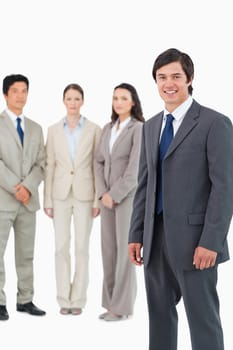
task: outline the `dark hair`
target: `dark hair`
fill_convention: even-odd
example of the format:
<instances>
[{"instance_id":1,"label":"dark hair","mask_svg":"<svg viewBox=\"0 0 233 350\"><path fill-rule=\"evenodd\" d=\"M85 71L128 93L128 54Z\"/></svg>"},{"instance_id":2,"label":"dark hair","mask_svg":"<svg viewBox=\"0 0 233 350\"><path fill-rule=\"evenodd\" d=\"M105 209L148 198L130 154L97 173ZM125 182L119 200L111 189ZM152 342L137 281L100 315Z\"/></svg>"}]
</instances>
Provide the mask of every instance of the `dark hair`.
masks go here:
<instances>
[{"instance_id":1,"label":"dark hair","mask_svg":"<svg viewBox=\"0 0 233 350\"><path fill-rule=\"evenodd\" d=\"M180 51L174 48L170 48L159 55L156 59L153 66L152 74L155 81L156 81L156 74L157 70L161 68L163 66L169 64L173 62L178 62L181 64L183 71L184 71L187 78L187 82L191 82L190 81L194 75L194 66L193 62L189 56L187 54ZM188 88L189 94L192 95L193 87L190 85Z\"/></svg>"},{"instance_id":2,"label":"dark hair","mask_svg":"<svg viewBox=\"0 0 233 350\"><path fill-rule=\"evenodd\" d=\"M16 82L24 82L26 84L27 88L28 91L29 87L29 82L28 78L20 74L13 74L5 77L3 81L3 94L6 95L7 95L10 87L11 86Z\"/></svg>"},{"instance_id":3,"label":"dark hair","mask_svg":"<svg viewBox=\"0 0 233 350\"><path fill-rule=\"evenodd\" d=\"M84 92L81 86L77 84L73 83L68 85L67 85L64 90L63 93L63 100L64 100L66 92L71 89L78 91L81 95L83 100L84 100Z\"/></svg>"},{"instance_id":4,"label":"dark hair","mask_svg":"<svg viewBox=\"0 0 233 350\"><path fill-rule=\"evenodd\" d=\"M128 90L131 94L133 102L134 102L134 106L132 106L131 113L131 117L132 117L142 122L146 121L145 120L143 116L143 114L140 100L139 99L136 89L131 85L127 83L121 83L121 84L115 87L114 90L114 91L119 88ZM113 123L117 120L119 116L118 115L112 108L112 112L111 119Z\"/></svg>"}]
</instances>

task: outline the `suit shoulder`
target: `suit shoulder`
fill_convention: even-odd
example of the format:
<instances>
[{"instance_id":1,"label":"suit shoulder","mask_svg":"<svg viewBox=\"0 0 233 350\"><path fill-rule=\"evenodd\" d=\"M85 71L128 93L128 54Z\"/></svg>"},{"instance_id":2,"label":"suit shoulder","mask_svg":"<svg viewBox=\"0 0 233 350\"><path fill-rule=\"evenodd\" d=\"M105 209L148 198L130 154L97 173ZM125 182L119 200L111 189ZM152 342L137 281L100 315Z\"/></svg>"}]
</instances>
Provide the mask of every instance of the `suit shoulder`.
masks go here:
<instances>
[{"instance_id":1,"label":"suit shoulder","mask_svg":"<svg viewBox=\"0 0 233 350\"><path fill-rule=\"evenodd\" d=\"M60 127L61 127L62 123L63 123L63 119L61 120L60 120L57 122L53 124L49 125L48 130L51 131L55 130Z\"/></svg>"},{"instance_id":2,"label":"suit shoulder","mask_svg":"<svg viewBox=\"0 0 233 350\"><path fill-rule=\"evenodd\" d=\"M40 124L29 118L25 117L25 118L30 125L30 127L34 127L33 128L42 130L42 126Z\"/></svg>"},{"instance_id":3,"label":"suit shoulder","mask_svg":"<svg viewBox=\"0 0 233 350\"><path fill-rule=\"evenodd\" d=\"M162 117L163 113L164 112L160 112L150 118L146 121L145 120L144 126L145 124L145 128L150 128L151 126L152 125L156 122Z\"/></svg>"},{"instance_id":4,"label":"suit shoulder","mask_svg":"<svg viewBox=\"0 0 233 350\"><path fill-rule=\"evenodd\" d=\"M92 121L88 120L90 119L85 118L85 122L86 122L88 126L94 130L101 130L100 126L96 123Z\"/></svg>"},{"instance_id":5,"label":"suit shoulder","mask_svg":"<svg viewBox=\"0 0 233 350\"><path fill-rule=\"evenodd\" d=\"M210 120L210 122L215 123L225 123L233 125L232 124L231 119L227 116L222 113L215 110L211 108L204 106L200 106L200 116L201 118L205 118Z\"/></svg>"},{"instance_id":6,"label":"suit shoulder","mask_svg":"<svg viewBox=\"0 0 233 350\"><path fill-rule=\"evenodd\" d=\"M113 124L111 123L113 122L109 122L105 124L102 129L102 133L106 132L106 130L110 130L111 129Z\"/></svg>"},{"instance_id":7,"label":"suit shoulder","mask_svg":"<svg viewBox=\"0 0 233 350\"><path fill-rule=\"evenodd\" d=\"M137 127L143 127L141 126L145 123L141 121L134 118L133 121L134 121L134 125Z\"/></svg>"}]
</instances>

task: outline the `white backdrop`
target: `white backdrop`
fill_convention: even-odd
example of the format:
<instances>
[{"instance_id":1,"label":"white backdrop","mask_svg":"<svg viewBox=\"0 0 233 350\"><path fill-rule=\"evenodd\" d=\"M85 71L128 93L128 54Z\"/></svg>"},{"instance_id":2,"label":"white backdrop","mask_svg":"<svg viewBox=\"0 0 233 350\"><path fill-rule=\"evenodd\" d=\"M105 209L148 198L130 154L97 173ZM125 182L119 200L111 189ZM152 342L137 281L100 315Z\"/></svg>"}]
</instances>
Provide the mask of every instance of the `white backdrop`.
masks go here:
<instances>
[{"instance_id":1,"label":"white backdrop","mask_svg":"<svg viewBox=\"0 0 233 350\"><path fill-rule=\"evenodd\" d=\"M26 75L30 81L30 89L25 114L42 124L46 139L48 126L63 117L65 112L62 101L62 93L65 86L73 82L79 83L85 90L85 104L81 112L102 127L109 120L111 111L111 102L113 87L122 82L129 82L137 88L143 107L146 120L164 107L158 95L151 73L153 63L158 54L170 47L175 47L188 53L195 63L194 97L198 102L220 111L232 118L232 61L233 63L231 0L190 2L186 0L168 1L136 0L59 0L55 1L47 0L34 1L30 0L2 0L0 4L0 43L1 47L0 62L0 81L8 74L19 73ZM4 346L4 350L19 349L65 348L87 350L94 348L105 350L110 349L137 349L146 350L148 346L148 334L147 313L142 269L138 267L138 292L134 316L130 320L113 324L99 321L97 317L101 310L101 294L102 272L100 246L99 218L95 220L90 243L90 282L88 292L88 302L83 314L76 317L59 315L55 297L54 258L54 241L52 224L41 210L38 214L35 259L35 303L47 311L46 318L37 318L17 313L15 309L16 280L14 265L13 234L10 238L6 254L7 283L5 288L8 298L9 322L0 322L0 341ZM231 283L232 265L231 261L219 267L219 293L221 300L221 312L225 335L226 350L231 350L233 341L231 321L233 288ZM191 350L187 324L182 303L179 304L179 350ZM6 106L2 95L0 101L1 111ZM229 234L229 242L232 249L232 238Z\"/></svg>"}]
</instances>

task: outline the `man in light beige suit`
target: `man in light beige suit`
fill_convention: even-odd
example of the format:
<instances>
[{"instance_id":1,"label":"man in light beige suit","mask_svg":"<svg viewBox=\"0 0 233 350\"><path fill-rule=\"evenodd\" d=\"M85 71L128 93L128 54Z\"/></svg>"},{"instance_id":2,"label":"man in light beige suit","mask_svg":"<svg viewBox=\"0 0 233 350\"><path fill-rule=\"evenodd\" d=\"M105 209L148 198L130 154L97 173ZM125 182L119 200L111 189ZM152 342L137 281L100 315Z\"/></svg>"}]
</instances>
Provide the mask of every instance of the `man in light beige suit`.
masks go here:
<instances>
[{"instance_id":1,"label":"man in light beige suit","mask_svg":"<svg viewBox=\"0 0 233 350\"><path fill-rule=\"evenodd\" d=\"M5 283L4 255L11 228L14 230L15 242L15 262L18 281L17 285L18 289L17 296L17 311L26 312L33 315L42 316L45 312L36 307L32 302L34 292L33 287L33 264L36 212L39 208L38 187L43 178L44 172L44 144L42 130L38 124L23 115L23 108L27 99L29 83L27 78L21 75L8 75L3 81L3 92L7 105L6 110L0 114L0 320L7 320L9 317L6 307L6 296L3 290Z\"/></svg>"},{"instance_id":2,"label":"man in light beige suit","mask_svg":"<svg viewBox=\"0 0 233 350\"><path fill-rule=\"evenodd\" d=\"M88 283L88 269L89 239L93 221L93 217L95 217L99 214L98 203L95 192L93 163L95 151L99 139L101 128L94 123L90 121L80 114L80 109L83 104L83 89L77 84L70 84L65 89L63 95L63 99L66 109L66 116L59 122L49 127L46 146L47 161L46 168L46 172L44 204L45 211L48 216L53 217L54 228L55 232L55 258L57 293L57 300L60 307L60 314L65 315L70 314L79 315L86 304L86 295ZM74 277L71 276L70 237L70 228L72 216L74 224L74 247L75 251L74 266Z\"/></svg>"}]
</instances>

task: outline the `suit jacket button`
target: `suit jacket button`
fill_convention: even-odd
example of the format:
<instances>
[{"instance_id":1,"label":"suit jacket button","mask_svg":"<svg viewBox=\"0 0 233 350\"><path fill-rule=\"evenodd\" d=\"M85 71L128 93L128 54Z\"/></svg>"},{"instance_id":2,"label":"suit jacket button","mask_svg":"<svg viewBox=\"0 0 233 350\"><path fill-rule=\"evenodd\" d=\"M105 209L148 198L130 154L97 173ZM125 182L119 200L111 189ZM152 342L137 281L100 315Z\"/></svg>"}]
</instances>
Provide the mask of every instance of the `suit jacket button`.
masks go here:
<instances>
[{"instance_id":1,"label":"suit jacket button","mask_svg":"<svg viewBox=\"0 0 233 350\"><path fill-rule=\"evenodd\" d=\"M74 171L71 171L70 174L73 175L74 173Z\"/></svg>"}]
</instances>

